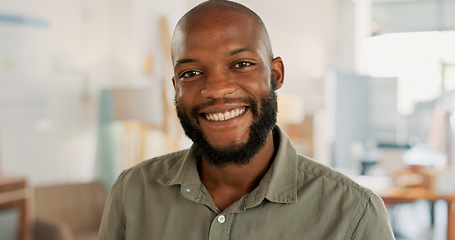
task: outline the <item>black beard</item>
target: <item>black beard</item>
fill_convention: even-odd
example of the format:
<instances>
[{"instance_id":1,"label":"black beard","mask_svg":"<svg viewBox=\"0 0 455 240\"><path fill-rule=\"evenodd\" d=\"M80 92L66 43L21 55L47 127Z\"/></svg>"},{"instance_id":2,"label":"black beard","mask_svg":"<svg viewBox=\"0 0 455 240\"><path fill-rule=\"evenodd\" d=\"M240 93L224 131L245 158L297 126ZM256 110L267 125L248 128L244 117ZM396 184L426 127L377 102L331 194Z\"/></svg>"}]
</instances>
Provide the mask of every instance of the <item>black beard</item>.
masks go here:
<instances>
[{"instance_id":1,"label":"black beard","mask_svg":"<svg viewBox=\"0 0 455 240\"><path fill-rule=\"evenodd\" d=\"M259 111L258 104L251 97L240 101L248 103L255 120L250 127L249 137L246 143L239 144L221 149L218 149L209 144L199 127L192 121L196 121L199 115L198 111L202 106L198 106L191 110L191 118L186 115L184 109L180 108L175 98L175 105L178 117L186 135L192 140L196 148L198 154L208 163L217 167L222 167L231 164L240 166L248 164L253 157L264 147L268 136L272 130L276 123L277 109L277 104L276 85L273 75L270 82L272 87L267 96L261 98L261 107ZM238 102L238 99L224 99L223 102L229 102L231 101ZM211 105L220 100L213 100L203 106Z\"/></svg>"}]
</instances>

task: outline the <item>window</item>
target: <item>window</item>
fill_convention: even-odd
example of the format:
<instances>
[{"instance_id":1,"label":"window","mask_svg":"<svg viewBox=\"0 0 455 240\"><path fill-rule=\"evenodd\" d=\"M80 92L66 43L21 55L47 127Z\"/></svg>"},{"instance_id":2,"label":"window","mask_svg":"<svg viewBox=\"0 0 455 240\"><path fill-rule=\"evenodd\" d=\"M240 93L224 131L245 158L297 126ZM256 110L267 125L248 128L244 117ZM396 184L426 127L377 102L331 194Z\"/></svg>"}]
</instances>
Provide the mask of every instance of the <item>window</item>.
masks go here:
<instances>
[{"instance_id":1,"label":"window","mask_svg":"<svg viewBox=\"0 0 455 240\"><path fill-rule=\"evenodd\" d=\"M364 51L367 60L368 74L374 77L398 77L398 110L400 114L409 115L414 111L414 107L416 103L430 100L438 98L442 94L444 90L455 90L455 44L455 31L448 32L424 32L387 34L371 37L365 40Z\"/></svg>"}]
</instances>

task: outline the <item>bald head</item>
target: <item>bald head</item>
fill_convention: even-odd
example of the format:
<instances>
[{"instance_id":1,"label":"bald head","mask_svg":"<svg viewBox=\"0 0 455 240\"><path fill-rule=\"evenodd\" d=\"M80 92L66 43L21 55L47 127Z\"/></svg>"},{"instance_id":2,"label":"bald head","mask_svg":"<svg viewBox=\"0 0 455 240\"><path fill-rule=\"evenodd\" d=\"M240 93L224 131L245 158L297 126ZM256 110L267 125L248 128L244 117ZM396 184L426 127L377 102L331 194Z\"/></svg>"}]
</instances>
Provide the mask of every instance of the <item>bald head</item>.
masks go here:
<instances>
[{"instance_id":1,"label":"bald head","mask_svg":"<svg viewBox=\"0 0 455 240\"><path fill-rule=\"evenodd\" d=\"M185 18L194 14L200 14L206 9L212 7L214 7L228 11L237 11L247 15L256 19L261 25L264 29L265 31L265 26L261 18L253 11L247 7L241 4L234 2L226 0L210 0L203 2L198 5L189 11L183 16L181 20Z\"/></svg>"},{"instance_id":2,"label":"bald head","mask_svg":"<svg viewBox=\"0 0 455 240\"><path fill-rule=\"evenodd\" d=\"M262 42L265 47L265 51L271 61L273 57L270 38L266 29L265 25L262 20L257 14L247 7L235 2L224 0L208 0L198 5L186 13L178 22L172 40L172 58L174 59L175 52L181 42L177 41L175 37L183 32L186 34L192 34L187 30L199 26L203 26L205 21L214 19L208 19L209 13L217 12L219 14L238 13L256 25L256 30L260 36ZM221 34L224 30L220 28L219 30ZM240 25L240 23L238 27L244 27ZM179 35L178 39L181 39Z\"/></svg>"}]
</instances>

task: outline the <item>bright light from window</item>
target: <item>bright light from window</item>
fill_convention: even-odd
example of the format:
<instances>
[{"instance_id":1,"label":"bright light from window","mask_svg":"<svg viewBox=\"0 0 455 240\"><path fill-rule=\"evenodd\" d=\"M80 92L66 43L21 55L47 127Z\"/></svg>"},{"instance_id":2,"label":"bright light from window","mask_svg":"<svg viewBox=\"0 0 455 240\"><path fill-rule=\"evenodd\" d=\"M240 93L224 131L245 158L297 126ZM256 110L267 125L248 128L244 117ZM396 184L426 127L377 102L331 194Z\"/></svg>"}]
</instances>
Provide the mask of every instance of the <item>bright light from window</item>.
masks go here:
<instances>
[{"instance_id":1,"label":"bright light from window","mask_svg":"<svg viewBox=\"0 0 455 240\"><path fill-rule=\"evenodd\" d=\"M428 100L434 99L440 96L443 86L448 90L455 88L454 73L455 69L446 66L454 66L455 62L455 32L421 32L417 33L410 33L388 34L368 38L365 43L365 47L364 51L366 55L368 70L369 75L373 77L398 77L398 111L403 114L412 114L415 103ZM442 71L444 64L446 70L444 75ZM442 83L445 76L445 84Z\"/></svg>"},{"instance_id":2,"label":"bright light from window","mask_svg":"<svg viewBox=\"0 0 455 240\"><path fill-rule=\"evenodd\" d=\"M455 90L455 64L446 64L444 70L444 75L445 79L444 84L444 88L447 90Z\"/></svg>"}]
</instances>

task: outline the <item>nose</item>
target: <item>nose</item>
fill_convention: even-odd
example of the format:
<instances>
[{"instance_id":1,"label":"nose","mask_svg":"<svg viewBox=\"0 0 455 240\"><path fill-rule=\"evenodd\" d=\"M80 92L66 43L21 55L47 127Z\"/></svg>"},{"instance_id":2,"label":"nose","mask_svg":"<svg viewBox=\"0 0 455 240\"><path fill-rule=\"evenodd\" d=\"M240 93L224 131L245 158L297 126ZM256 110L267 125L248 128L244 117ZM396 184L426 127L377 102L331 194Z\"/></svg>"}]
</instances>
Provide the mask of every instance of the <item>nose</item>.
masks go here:
<instances>
[{"instance_id":1,"label":"nose","mask_svg":"<svg viewBox=\"0 0 455 240\"><path fill-rule=\"evenodd\" d=\"M201 92L202 97L206 98L215 99L221 99L235 92L237 88L236 84L230 78L228 73L222 71L218 71L206 75L206 78L203 85Z\"/></svg>"}]
</instances>

